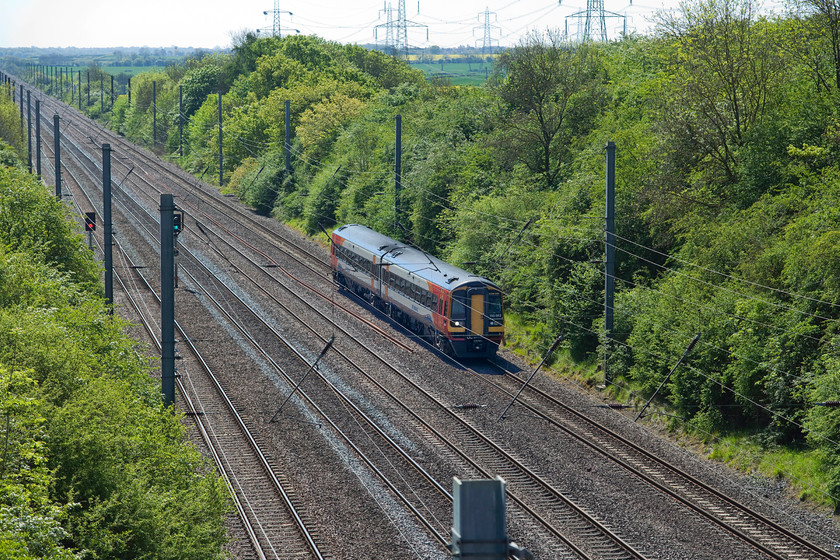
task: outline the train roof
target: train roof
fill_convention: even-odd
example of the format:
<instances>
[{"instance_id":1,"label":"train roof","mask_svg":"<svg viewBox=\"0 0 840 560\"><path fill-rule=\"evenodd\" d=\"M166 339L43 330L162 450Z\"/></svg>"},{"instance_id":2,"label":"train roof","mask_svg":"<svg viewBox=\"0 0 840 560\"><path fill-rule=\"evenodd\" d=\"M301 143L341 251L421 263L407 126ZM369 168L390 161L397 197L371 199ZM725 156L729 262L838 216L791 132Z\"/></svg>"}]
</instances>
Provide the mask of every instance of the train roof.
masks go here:
<instances>
[{"instance_id":1,"label":"train roof","mask_svg":"<svg viewBox=\"0 0 840 560\"><path fill-rule=\"evenodd\" d=\"M334 230L334 234L367 250L388 262L392 263L423 279L443 287L448 290L452 290L462 285L474 282L495 286L495 284L486 278L469 272L456 266L452 265L408 244L400 242L365 226L356 224L348 224Z\"/></svg>"}]
</instances>

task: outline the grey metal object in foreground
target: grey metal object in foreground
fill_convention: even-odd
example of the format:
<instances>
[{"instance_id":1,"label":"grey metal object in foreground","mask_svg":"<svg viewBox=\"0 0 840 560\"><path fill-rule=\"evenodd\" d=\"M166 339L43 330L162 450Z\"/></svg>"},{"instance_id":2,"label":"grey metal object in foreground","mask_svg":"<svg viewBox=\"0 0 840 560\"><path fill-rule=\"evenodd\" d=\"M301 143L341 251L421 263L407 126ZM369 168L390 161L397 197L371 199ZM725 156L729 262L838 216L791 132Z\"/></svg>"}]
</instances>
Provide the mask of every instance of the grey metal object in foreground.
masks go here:
<instances>
[{"instance_id":1,"label":"grey metal object in foreground","mask_svg":"<svg viewBox=\"0 0 840 560\"><path fill-rule=\"evenodd\" d=\"M530 552L509 541L506 531L506 506L505 483L503 478L470 480L463 480L453 477L453 514L452 537L450 548L453 558L468 558L472 560L506 560L510 555L523 560L529 560L533 558Z\"/></svg>"}]
</instances>

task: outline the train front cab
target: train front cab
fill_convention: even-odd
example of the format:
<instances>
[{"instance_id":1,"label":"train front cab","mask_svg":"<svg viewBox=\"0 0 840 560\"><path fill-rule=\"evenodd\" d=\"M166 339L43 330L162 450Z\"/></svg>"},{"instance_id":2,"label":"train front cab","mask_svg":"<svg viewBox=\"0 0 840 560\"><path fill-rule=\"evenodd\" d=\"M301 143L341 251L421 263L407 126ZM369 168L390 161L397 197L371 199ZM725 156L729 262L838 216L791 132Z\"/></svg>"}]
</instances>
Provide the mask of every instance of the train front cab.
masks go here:
<instances>
[{"instance_id":1,"label":"train front cab","mask_svg":"<svg viewBox=\"0 0 840 560\"><path fill-rule=\"evenodd\" d=\"M477 283L461 286L451 292L448 329L453 352L456 356L468 358L487 358L495 355L504 333L503 315L501 291L497 288L483 284Z\"/></svg>"}]
</instances>

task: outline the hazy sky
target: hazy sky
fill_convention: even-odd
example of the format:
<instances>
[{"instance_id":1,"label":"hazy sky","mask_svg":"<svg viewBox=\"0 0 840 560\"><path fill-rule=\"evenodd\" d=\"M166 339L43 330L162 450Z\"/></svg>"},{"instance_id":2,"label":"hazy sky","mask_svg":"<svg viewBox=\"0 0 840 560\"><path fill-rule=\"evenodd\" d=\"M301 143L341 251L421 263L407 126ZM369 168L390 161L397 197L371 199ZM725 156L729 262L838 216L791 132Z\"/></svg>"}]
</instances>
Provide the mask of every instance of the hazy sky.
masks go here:
<instances>
[{"instance_id":1,"label":"hazy sky","mask_svg":"<svg viewBox=\"0 0 840 560\"><path fill-rule=\"evenodd\" d=\"M81 47L158 46L200 47L230 46L232 32L271 27L273 19L262 12L274 10L274 0L236 0L223 2L206 0L0 0L0 47L36 46L40 47L73 46ZM587 0L469 0L421 0L418 7L418 0L405 0L407 20L428 26L428 40L426 27L408 27L408 40L411 45L452 47L462 45L481 45L485 9L490 9L491 37L502 45L513 45L527 30L566 27L566 17L585 8ZM293 14L281 13L281 26L291 28L284 33L314 34L331 40L364 44L387 39L384 26L375 33L374 27L388 21L383 9L387 0L280 0L279 9ZM645 19L655 10L676 5L676 0L635 0L604 0L605 10L628 15L628 28L643 32L650 26ZM608 31L611 35L619 23L615 19L607 19ZM399 0L390 0L395 19ZM576 20L569 20L569 32L577 28Z\"/></svg>"}]
</instances>

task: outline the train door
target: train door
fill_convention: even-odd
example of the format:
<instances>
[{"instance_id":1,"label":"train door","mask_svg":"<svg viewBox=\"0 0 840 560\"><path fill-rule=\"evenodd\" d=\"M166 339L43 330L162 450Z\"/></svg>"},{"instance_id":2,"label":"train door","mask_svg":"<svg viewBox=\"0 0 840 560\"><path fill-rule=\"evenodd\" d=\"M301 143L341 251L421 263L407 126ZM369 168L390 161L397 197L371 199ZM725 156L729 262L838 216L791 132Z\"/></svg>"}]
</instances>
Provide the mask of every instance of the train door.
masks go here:
<instances>
[{"instance_id":1,"label":"train door","mask_svg":"<svg viewBox=\"0 0 840 560\"><path fill-rule=\"evenodd\" d=\"M467 327L471 334L482 336L485 334L485 303L487 290L483 288L478 289L472 289L468 290L469 306L470 311L469 316L469 321Z\"/></svg>"},{"instance_id":2,"label":"train door","mask_svg":"<svg viewBox=\"0 0 840 560\"><path fill-rule=\"evenodd\" d=\"M388 264L380 260L380 262L374 264L374 276L376 279L376 292L377 296L383 299L387 299L388 295L389 279L389 275Z\"/></svg>"}]
</instances>

